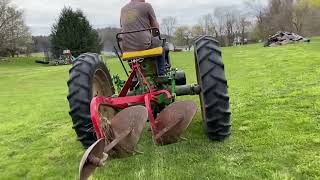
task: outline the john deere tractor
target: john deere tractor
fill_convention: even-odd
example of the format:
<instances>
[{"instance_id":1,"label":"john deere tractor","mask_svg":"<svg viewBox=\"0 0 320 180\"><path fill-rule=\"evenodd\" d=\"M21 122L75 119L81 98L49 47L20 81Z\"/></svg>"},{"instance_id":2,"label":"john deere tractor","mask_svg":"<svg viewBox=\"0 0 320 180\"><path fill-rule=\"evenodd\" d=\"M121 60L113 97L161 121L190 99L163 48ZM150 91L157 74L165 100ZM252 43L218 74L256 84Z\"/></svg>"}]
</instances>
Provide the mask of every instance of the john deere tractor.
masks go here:
<instances>
[{"instance_id":1,"label":"john deere tractor","mask_svg":"<svg viewBox=\"0 0 320 180\"><path fill-rule=\"evenodd\" d=\"M160 32L156 27L137 31L118 33L117 38L120 51L119 59L122 64L129 63L130 67L130 75L124 66L129 78L125 81L116 76L112 77L106 65L98 54L87 53L80 55L70 71L70 80L68 81L69 93L70 114L78 139L87 150L80 164L80 179L87 179L97 167L101 167L111 158L132 155L138 152L135 149L145 125L149 123L155 145L161 146L178 142L196 114L197 107L193 101L177 101L177 96L194 95L200 95L204 132L210 140L222 141L229 137L231 128L229 100L227 85L219 44L212 36L202 36L195 39L194 44L195 66L198 84L194 85L187 85L185 73L181 70L172 67L165 46L166 40L160 37ZM134 52L122 52L120 44L122 35L141 32L142 31L149 31L163 42L163 47ZM160 76L157 59L166 56L166 74ZM114 90L119 89L119 94Z\"/></svg>"}]
</instances>

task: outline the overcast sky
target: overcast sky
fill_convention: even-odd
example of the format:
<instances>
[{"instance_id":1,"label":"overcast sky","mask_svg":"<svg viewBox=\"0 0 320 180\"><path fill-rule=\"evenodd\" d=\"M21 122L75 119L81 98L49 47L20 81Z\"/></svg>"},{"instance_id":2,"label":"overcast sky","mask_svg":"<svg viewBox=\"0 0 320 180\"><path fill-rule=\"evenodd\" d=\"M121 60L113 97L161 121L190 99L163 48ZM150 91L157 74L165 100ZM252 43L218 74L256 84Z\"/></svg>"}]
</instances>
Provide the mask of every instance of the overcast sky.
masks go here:
<instances>
[{"instance_id":1,"label":"overcast sky","mask_svg":"<svg viewBox=\"0 0 320 180\"><path fill-rule=\"evenodd\" d=\"M33 35L48 35L52 25L57 19L61 10L64 6L70 6L73 8L78 8L84 11L92 25L96 28L111 26L119 27L119 15L121 7L126 4L129 0L39 0L12 0L15 5L24 10L26 23L31 29ZM213 12L213 9L218 6L224 6L241 4L242 0L146 0L153 5L159 20L164 17L169 16L176 16L179 24L195 24L201 15Z\"/></svg>"}]
</instances>

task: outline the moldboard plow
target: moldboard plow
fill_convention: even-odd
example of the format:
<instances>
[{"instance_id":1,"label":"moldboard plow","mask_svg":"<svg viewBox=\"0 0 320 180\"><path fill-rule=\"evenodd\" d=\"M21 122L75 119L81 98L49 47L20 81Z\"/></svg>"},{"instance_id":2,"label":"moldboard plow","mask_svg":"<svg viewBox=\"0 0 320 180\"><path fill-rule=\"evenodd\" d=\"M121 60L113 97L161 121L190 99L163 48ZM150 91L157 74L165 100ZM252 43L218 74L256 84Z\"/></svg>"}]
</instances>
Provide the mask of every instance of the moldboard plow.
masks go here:
<instances>
[{"instance_id":1,"label":"moldboard plow","mask_svg":"<svg viewBox=\"0 0 320 180\"><path fill-rule=\"evenodd\" d=\"M70 80L68 81L69 93L70 114L79 140L87 150L82 158L79 169L80 179L88 179L97 167L103 167L110 159L129 156L138 153L136 147L147 121L149 121L154 143L158 145L165 145L177 143L190 124L197 111L196 104L192 101L176 101L177 96L192 95L200 95L204 131L211 140L222 141L229 137L231 128L228 91L220 49L217 41L208 36L203 36L196 39L194 44L195 52L195 62L198 84L187 86L185 72L171 67L171 63L166 46L166 40L161 38L158 29L152 28L136 31L119 33L117 36L119 48L122 55L117 55L128 77L127 81L123 81L116 75L112 77L109 71L99 55L88 53L80 55L70 71ZM142 31L152 31L153 35L163 41L162 47L136 52L122 52L120 44L122 34L138 33ZM164 57L166 61L166 75L159 75L159 65L157 58ZM128 62L131 68L130 75L124 65L124 61ZM115 93L115 86L119 93Z\"/></svg>"}]
</instances>

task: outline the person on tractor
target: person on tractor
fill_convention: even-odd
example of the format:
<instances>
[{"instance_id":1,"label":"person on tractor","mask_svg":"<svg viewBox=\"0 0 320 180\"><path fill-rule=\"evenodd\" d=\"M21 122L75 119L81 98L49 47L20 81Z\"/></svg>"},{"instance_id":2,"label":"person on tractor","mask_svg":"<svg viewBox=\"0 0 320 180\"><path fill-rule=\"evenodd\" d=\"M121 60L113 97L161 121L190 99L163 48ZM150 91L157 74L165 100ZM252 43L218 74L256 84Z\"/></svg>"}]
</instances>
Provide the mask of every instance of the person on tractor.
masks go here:
<instances>
[{"instance_id":1,"label":"person on tractor","mask_svg":"<svg viewBox=\"0 0 320 180\"><path fill-rule=\"evenodd\" d=\"M123 32L126 32L146 29L151 28L160 28L156 17L155 12L151 4L146 2L143 0L132 0L121 9L120 24ZM122 51L127 52L138 51L150 49L162 46L162 41L158 38L153 36L150 31L143 31L139 32L130 34L123 34L122 39ZM166 64L165 55L157 58L158 62L158 72L160 76L164 75L165 73Z\"/></svg>"}]
</instances>

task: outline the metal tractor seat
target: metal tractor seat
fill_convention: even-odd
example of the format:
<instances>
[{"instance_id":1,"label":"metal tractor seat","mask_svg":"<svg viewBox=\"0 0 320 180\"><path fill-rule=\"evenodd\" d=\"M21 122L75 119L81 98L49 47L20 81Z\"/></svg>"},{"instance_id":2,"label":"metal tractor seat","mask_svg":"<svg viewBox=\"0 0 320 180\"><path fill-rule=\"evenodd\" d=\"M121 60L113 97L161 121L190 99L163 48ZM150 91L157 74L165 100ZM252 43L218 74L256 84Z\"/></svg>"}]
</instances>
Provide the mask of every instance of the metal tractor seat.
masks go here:
<instances>
[{"instance_id":1,"label":"metal tractor seat","mask_svg":"<svg viewBox=\"0 0 320 180\"><path fill-rule=\"evenodd\" d=\"M155 48L141 51L128 52L124 52L122 56L122 59L125 61L141 58L146 58L151 57L162 56L164 51L163 47L159 47Z\"/></svg>"}]
</instances>

